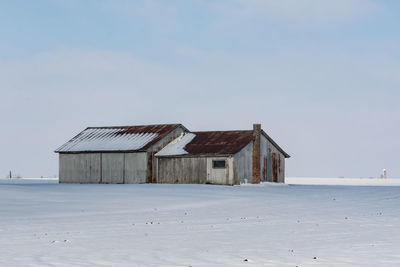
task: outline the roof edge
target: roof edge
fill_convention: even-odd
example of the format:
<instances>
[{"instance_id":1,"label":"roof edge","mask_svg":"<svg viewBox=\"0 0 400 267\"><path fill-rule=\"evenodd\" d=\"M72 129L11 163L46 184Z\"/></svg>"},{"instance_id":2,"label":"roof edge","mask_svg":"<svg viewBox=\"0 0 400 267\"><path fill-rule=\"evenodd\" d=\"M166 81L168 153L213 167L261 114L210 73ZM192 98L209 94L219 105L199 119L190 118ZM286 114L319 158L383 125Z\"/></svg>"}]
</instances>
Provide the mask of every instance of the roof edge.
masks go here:
<instances>
[{"instance_id":1,"label":"roof edge","mask_svg":"<svg viewBox=\"0 0 400 267\"><path fill-rule=\"evenodd\" d=\"M217 130L215 131L191 131L191 133L203 133L218 132L252 132L252 130Z\"/></svg>"},{"instance_id":2,"label":"roof edge","mask_svg":"<svg viewBox=\"0 0 400 267\"><path fill-rule=\"evenodd\" d=\"M136 127L140 127L157 126L171 126L173 125L177 127L181 126L186 129L182 124L178 123L168 123L164 124L153 124L135 125L129 125L105 126L90 126L85 128L85 130L90 129L102 129L119 128L123 128Z\"/></svg>"},{"instance_id":3,"label":"roof edge","mask_svg":"<svg viewBox=\"0 0 400 267\"><path fill-rule=\"evenodd\" d=\"M286 158L290 158L291 156L284 151L268 134L263 130L261 130L262 135L276 147L285 157Z\"/></svg>"},{"instance_id":4,"label":"roof edge","mask_svg":"<svg viewBox=\"0 0 400 267\"><path fill-rule=\"evenodd\" d=\"M54 153L63 154L76 154L93 153L140 153L147 152L147 150L101 150L97 151L93 150L79 151L63 151L55 150Z\"/></svg>"},{"instance_id":5,"label":"roof edge","mask_svg":"<svg viewBox=\"0 0 400 267\"><path fill-rule=\"evenodd\" d=\"M234 156L237 152L233 154L189 154L171 155L162 155L156 156L154 157L161 158L173 158L190 157L200 157L204 158L209 157L230 157Z\"/></svg>"}]
</instances>

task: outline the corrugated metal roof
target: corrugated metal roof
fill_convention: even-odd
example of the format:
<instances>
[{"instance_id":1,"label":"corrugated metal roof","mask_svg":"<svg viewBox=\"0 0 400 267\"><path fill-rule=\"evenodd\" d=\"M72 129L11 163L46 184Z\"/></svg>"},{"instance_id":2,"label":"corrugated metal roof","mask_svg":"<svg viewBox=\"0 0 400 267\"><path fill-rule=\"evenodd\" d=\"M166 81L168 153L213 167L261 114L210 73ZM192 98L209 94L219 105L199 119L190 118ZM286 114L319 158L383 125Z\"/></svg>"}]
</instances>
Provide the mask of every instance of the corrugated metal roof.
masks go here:
<instances>
[{"instance_id":1,"label":"corrugated metal roof","mask_svg":"<svg viewBox=\"0 0 400 267\"><path fill-rule=\"evenodd\" d=\"M193 155L202 155L206 156L217 155L232 155L238 152L253 140L253 130L245 130L243 131L213 131L195 132L187 133L172 142L156 154L156 156L171 156L184 155L188 156ZM287 158L291 157L282 149L262 130L261 133Z\"/></svg>"},{"instance_id":2,"label":"corrugated metal roof","mask_svg":"<svg viewBox=\"0 0 400 267\"><path fill-rule=\"evenodd\" d=\"M196 136L191 142L186 145L184 149L190 154L194 155L209 154L221 155L234 154L238 152L245 146L253 139L253 131L207 131L205 132L193 132Z\"/></svg>"},{"instance_id":3,"label":"corrugated metal roof","mask_svg":"<svg viewBox=\"0 0 400 267\"><path fill-rule=\"evenodd\" d=\"M106 151L144 151L149 148L179 126L184 127L180 124L163 124L161 125L124 126L102 127L88 127L76 136L56 150L55 152L62 153L91 152Z\"/></svg>"},{"instance_id":4,"label":"corrugated metal roof","mask_svg":"<svg viewBox=\"0 0 400 267\"><path fill-rule=\"evenodd\" d=\"M190 132L195 135L192 140L186 144L183 149L187 153L181 153L179 154L192 155L228 155L237 153L253 139L253 131L208 131L204 132ZM179 155L177 154L169 153L164 154L163 149L156 155L161 156L166 156ZM182 145L178 142L173 145L178 146ZM172 152L173 148L169 147ZM182 138L182 142L184 141Z\"/></svg>"}]
</instances>

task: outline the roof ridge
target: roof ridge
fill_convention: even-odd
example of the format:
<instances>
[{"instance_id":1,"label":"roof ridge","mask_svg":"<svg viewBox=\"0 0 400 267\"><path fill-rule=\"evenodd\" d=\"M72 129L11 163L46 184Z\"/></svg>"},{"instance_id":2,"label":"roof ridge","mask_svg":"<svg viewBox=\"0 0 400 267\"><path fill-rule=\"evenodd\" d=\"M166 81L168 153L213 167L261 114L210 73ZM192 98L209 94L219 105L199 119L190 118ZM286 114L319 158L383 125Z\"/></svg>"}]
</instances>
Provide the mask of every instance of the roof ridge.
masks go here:
<instances>
[{"instance_id":1,"label":"roof ridge","mask_svg":"<svg viewBox=\"0 0 400 267\"><path fill-rule=\"evenodd\" d=\"M262 136L263 134L265 138L273 144L271 145L274 145L285 157L286 158L290 158L291 156L282 149L263 129L261 129Z\"/></svg>"},{"instance_id":2,"label":"roof ridge","mask_svg":"<svg viewBox=\"0 0 400 267\"><path fill-rule=\"evenodd\" d=\"M129 125L111 126L90 126L85 129L98 129L115 128L122 128L137 127L141 127L158 126L178 126L183 124L177 123L170 123L166 124L155 124L137 125Z\"/></svg>"},{"instance_id":3,"label":"roof ridge","mask_svg":"<svg viewBox=\"0 0 400 267\"><path fill-rule=\"evenodd\" d=\"M191 131L191 133L203 133L218 132L252 132L252 130L218 130L216 131Z\"/></svg>"}]
</instances>

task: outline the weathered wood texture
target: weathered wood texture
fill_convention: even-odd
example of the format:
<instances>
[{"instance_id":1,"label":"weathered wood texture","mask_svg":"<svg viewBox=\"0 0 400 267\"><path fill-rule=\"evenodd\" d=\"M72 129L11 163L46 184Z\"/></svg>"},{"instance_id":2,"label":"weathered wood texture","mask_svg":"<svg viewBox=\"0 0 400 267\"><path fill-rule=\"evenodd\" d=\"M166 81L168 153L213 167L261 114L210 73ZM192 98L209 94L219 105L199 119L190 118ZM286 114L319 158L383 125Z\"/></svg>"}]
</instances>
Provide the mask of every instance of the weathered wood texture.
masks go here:
<instances>
[{"instance_id":1,"label":"weathered wood texture","mask_svg":"<svg viewBox=\"0 0 400 267\"><path fill-rule=\"evenodd\" d=\"M158 171L157 182L160 183L185 183L190 184L195 183L202 184L206 183L207 173L207 159L199 157L177 157L172 158L168 157L169 158L156 158L158 167L157 166Z\"/></svg>"},{"instance_id":2,"label":"weathered wood texture","mask_svg":"<svg viewBox=\"0 0 400 267\"><path fill-rule=\"evenodd\" d=\"M154 155L163 148L169 143L178 137L184 132L187 131L182 127L178 127L152 146L146 151L148 151L147 156L147 165L146 182L151 183L155 183L157 179L157 169L156 158Z\"/></svg>"},{"instance_id":3,"label":"weathered wood texture","mask_svg":"<svg viewBox=\"0 0 400 267\"><path fill-rule=\"evenodd\" d=\"M117 184L124 183L124 153L102 153L102 177L101 181L102 183L106 183Z\"/></svg>"},{"instance_id":4,"label":"weathered wood texture","mask_svg":"<svg viewBox=\"0 0 400 267\"><path fill-rule=\"evenodd\" d=\"M261 166L260 175L262 181L274 182L285 183L285 158L283 154L272 144L262 135L261 138L260 161Z\"/></svg>"},{"instance_id":5,"label":"weathered wood texture","mask_svg":"<svg viewBox=\"0 0 400 267\"><path fill-rule=\"evenodd\" d=\"M251 142L240 151L234 155L233 166L235 184L239 184L244 183L247 181L247 183L252 183L252 156L253 142Z\"/></svg>"},{"instance_id":6,"label":"weathered wood texture","mask_svg":"<svg viewBox=\"0 0 400 267\"><path fill-rule=\"evenodd\" d=\"M154 153L161 149L170 142L179 136L183 132L187 130L184 127L180 126L170 132L164 137L146 150L148 152L120 152L98 153L94 152L90 153L59 153L59 171L60 183L139 183L154 182L155 179L156 167L154 163Z\"/></svg>"},{"instance_id":7,"label":"weathered wood texture","mask_svg":"<svg viewBox=\"0 0 400 267\"><path fill-rule=\"evenodd\" d=\"M233 166L233 158L221 157L157 157L157 166L158 174L157 183L185 183L189 184L194 183L198 183L202 184L205 183L230 185L235 184ZM226 168L213 168L213 160L221 160L225 161Z\"/></svg>"},{"instance_id":8,"label":"weathered wood texture","mask_svg":"<svg viewBox=\"0 0 400 267\"><path fill-rule=\"evenodd\" d=\"M59 154L59 183L99 183L101 179L101 153L89 153L87 154Z\"/></svg>"},{"instance_id":9,"label":"weathered wood texture","mask_svg":"<svg viewBox=\"0 0 400 267\"><path fill-rule=\"evenodd\" d=\"M226 185L230 185L234 184L233 160L233 158L229 157L228 157L207 157L207 183L214 184ZM213 168L213 161L225 161L225 168Z\"/></svg>"},{"instance_id":10,"label":"weathered wood texture","mask_svg":"<svg viewBox=\"0 0 400 267\"><path fill-rule=\"evenodd\" d=\"M126 153L125 156L125 180L124 182L128 184L145 183L146 183L146 177L147 159L146 152L141 152L139 153Z\"/></svg>"},{"instance_id":11,"label":"weathered wood texture","mask_svg":"<svg viewBox=\"0 0 400 267\"><path fill-rule=\"evenodd\" d=\"M138 152L136 153L91 153L69 154L59 154L59 161L60 166L59 181L61 183L111 183L115 184L120 183L146 183L147 157L145 152Z\"/></svg>"}]
</instances>

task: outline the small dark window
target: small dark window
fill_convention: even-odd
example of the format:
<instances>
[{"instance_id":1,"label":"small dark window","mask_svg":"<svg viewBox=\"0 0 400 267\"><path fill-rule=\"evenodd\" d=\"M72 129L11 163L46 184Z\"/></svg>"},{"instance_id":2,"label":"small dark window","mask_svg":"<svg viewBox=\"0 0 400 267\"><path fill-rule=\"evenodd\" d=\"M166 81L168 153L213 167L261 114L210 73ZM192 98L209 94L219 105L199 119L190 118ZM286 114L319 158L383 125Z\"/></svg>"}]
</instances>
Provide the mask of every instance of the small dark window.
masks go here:
<instances>
[{"instance_id":1,"label":"small dark window","mask_svg":"<svg viewBox=\"0 0 400 267\"><path fill-rule=\"evenodd\" d=\"M225 168L226 166L225 160L214 160L213 163L213 168Z\"/></svg>"}]
</instances>

